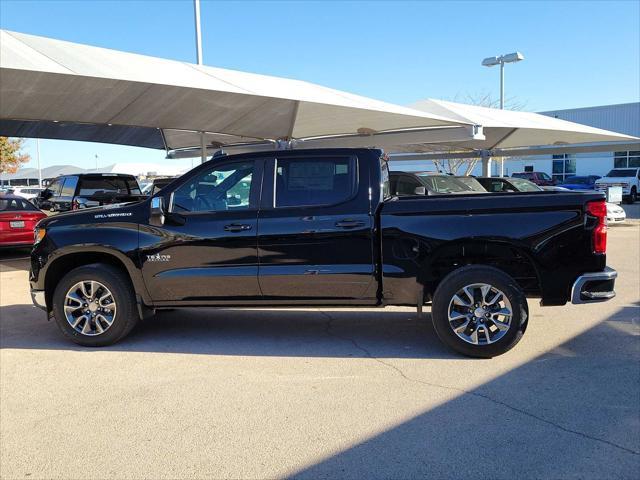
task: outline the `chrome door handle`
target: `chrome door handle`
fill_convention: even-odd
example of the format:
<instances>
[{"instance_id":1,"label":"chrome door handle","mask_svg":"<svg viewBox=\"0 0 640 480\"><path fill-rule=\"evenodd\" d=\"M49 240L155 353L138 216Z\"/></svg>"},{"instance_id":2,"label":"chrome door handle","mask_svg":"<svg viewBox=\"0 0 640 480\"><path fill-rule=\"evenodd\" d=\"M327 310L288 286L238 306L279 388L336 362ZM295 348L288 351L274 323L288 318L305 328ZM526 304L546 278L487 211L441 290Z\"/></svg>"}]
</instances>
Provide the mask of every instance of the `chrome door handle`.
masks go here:
<instances>
[{"instance_id":1,"label":"chrome door handle","mask_svg":"<svg viewBox=\"0 0 640 480\"><path fill-rule=\"evenodd\" d=\"M352 228L361 227L365 225L365 222L361 221L346 219L342 220L335 223L335 226L341 228Z\"/></svg>"},{"instance_id":2,"label":"chrome door handle","mask_svg":"<svg viewBox=\"0 0 640 480\"><path fill-rule=\"evenodd\" d=\"M230 232L235 232L246 231L251 230L252 226L248 224L229 224L224 226L224 230Z\"/></svg>"}]
</instances>

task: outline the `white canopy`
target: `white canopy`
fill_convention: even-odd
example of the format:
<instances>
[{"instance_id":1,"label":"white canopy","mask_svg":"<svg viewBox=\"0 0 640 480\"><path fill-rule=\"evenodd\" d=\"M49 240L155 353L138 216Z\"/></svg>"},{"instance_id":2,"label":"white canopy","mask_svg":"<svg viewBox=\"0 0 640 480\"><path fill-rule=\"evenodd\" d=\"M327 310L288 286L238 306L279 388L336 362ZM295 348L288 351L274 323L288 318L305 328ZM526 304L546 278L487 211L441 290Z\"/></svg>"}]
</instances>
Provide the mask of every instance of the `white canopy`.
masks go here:
<instances>
[{"instance_id":1,"label":"white canopy","mask_svg":"<svg viewBox=\"0 0 640 480\"><path fill-rule=\"evenodd\" d=\"M498 150L504 154L511 149L516 155L521 147L538 147L589 144L607 142L638 142L638 138L534 113L517 111L502 110L440 100L428 99L409 105L414 109L431 112L464 122L481 125L483 129L484 139L465 140L446 144L430 145L426 144L406 145L401 150L408 151L440 151L444 149L457 150L486 150L493 151ZM532 149L527 150L542 153L545 149Z\"/></svg>"},{"instance_id":2,"label":"white canopy","mask_svg":"<svg viewBox=\"0 0 640 480\"><path fill-rule=\"evenodd\" d=\"M240 72L94 47L2 30L0 36L0 135L97 141L170 149L200 146L200 132L206 132L206 145L218 147L230 144L298 139L340 135L364 135L369 143L377 133L411 128L419 138L420 131L428 131L430 140L433 127L462 128L469 139L476 130L471 130L468 123L335 90L301 81Z\"/></svg>"},{"instance_id":3,"label":"white canopy","mask_svg":"<svg viewBox=\"0 0 640 480\"><path fill-rule=\"evenodd\" d=\"M503 111L435 100L427 100L406 108L300 81L240 72L140 55L0 30L0 135L104 142L175 150L198 155L202 139L209 150L242 145L260 149L273 148L277 141L286 141L294 147L362 146L381 147L390 152L471 151L550 145L638 141L632 137L531 113Z\"/></svg>"}]
</instances>

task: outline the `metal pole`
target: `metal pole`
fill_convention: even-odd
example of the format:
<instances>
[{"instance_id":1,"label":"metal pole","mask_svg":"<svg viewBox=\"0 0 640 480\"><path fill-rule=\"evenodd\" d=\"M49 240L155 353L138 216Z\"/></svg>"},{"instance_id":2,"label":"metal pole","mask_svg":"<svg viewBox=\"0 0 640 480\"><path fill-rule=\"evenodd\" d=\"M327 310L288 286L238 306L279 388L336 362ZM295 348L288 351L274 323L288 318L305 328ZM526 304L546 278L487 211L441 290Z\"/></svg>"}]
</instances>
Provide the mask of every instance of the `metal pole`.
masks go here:
<instances>
[{"instance_id":1,"label":"metal pole","mask_svg":"<svg viewBox=\"0 0 640 480\"><path fill-rule=\"evenodd\" d=\"M206 142L205 137L205 133L203 130L201 133L200 131L201 141L201 163L205 163L207 160Z\"/></svg>"},{"instance_id":2,"label":"metal pole","mask_svg":"<svg viewBox=\"0 0 640 480\"><path fill-rule=\"evenodd\" d=\"M37 159L38 177L39 182L38 186L42 188L42 175L40 159L40 147L39 138L37 138L36 141L36 155Z\"/></svg>"},{"instance_id":3,"label":"metal pole","mask_svg":"<svg viewBox=\"0 0 640 480\"><path fill-rule=\"evenodd\" d=\"M202 59L202 46L201 33L200 10L200 0L194 0L195 27L196 37L196 44L197 62L198 66L203 64Z\"/></svg>"},{"instance_id":4,"label":"metal pole","mask_svg":"<svg viewBox=\"0 0 640 480\"><path fill-rule=\"evenodd\" d=\"M505 64L503 60L500 64L500 109L504 109L504 68Z\"/></svg>"},{"instance_id":5,"label":"metal pole","mask_svg":"<svg viewBox=\"0 0 640 480\"><path fill-rule=\"evenodd\" d=\"M482 176L485 177L491 177L491 158L490 154L487 150L483 150L481 153L482 167Z\"/></svg>"},{"instance_id":6,"label":"metal pole","mask_svg":"<svg viewBox=\"0 0 640 480\"><path fill-rule=\"evenodd\" d=\"M503 110L504 108L504 70L505 62L501 60L500 67L500 109ZM497 162L499 171L499 177L504 177L504 158L500 157Z\"/></svg>"}]
</instances>

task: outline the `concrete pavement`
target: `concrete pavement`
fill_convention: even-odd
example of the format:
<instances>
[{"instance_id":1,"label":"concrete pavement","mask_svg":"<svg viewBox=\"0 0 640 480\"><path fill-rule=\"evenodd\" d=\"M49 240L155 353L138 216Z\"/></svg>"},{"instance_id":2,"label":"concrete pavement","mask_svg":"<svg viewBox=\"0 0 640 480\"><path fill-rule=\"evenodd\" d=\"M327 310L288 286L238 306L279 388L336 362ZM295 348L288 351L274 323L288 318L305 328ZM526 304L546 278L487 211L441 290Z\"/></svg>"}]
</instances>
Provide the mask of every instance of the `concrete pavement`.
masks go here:
<instances>
[{"instance_id":1,"label":"concrete pavement","mask_svg":"<svg viewBox=\"0 0 640 480\"><path fill-rule=\"evenodd\" d=\"M437 341L427 314L418 322L414 310L405 308L346 310L195 310L164 313L140 326L128 339L113 347L90 350L67 343L41 312L30 306L25 260L5 257L0 264L0 478L210 478L214 479L311 478L637 478L640 473L640 225L630 224L610 228L608 263L619 271L617 298L605 304L541 308L532 300L530 324L524 339L509 353L491 360L466 359L449 352Z\"/></svg>"}]
</instances>

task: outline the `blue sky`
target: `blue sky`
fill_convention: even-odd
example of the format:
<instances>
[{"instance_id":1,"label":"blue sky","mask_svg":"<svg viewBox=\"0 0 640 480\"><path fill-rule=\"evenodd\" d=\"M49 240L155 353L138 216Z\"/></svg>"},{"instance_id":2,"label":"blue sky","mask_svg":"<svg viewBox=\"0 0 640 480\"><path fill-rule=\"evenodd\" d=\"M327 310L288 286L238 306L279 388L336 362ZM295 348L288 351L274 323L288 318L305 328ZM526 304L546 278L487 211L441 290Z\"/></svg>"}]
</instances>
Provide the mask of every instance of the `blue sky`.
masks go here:
<instances>
[{"instance_id":1,"label":"blue sky","mask_svg":"<svg viewBox=\"0 0 640 480\"><path fill-rule=\"evenodd\" d=\"M498 69L479 66L483 57L520 50L527 59L506 69L506 95L532 111L632 102L640 100L640 5L639 1L493 2L478 1L468 2L273 2L269 1L223 2L202 0L204 64L305 80L399 104L407 104L426 97L460 100L488 92L498 96ZM0 0L0 28L155 56L195 62L193 6L191 0L161 1L32 1ZM163 152L109 145L43 140L40 147L43 166L65 163L94 166L96 153L100 165L117 162L145 162L176 163L165 159ZM27 152L34 153L33 141L27 142ZM188 166L191 162L183 159L180 164Z\"/></svg>"}]
</instances>

